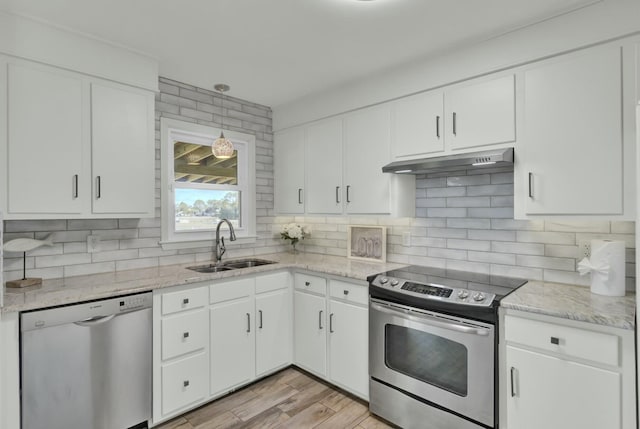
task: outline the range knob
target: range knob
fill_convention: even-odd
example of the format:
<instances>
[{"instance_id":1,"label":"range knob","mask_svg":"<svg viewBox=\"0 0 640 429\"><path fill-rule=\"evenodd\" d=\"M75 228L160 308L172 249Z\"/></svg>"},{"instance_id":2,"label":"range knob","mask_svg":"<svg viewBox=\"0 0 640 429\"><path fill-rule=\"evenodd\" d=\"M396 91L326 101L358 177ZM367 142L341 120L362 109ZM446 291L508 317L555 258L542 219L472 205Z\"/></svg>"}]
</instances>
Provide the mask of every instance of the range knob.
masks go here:
<instances>
[{"instance_id":1,"label":"range knob","mask_svg":"<svg viewBox=\"0 0 640 429\"><path fill-rule=\"evenodd\" d=\"M458 296L459 298L464 300L465 299L469 296L469 294L468 290L464 289L458 292Z\"/></svg>"},{"instance_id":2,"label":"range knob","mask_svg":"<svg viewBox=\"0 0 640 429\"><path fill-rule=\"evenodd\" d=\"M380 283L384 285L385 284L388 282L388 278L384 277L380 278Z\"/></svg>"},{"instance_id":3,"label":"range knob","mask_svg":"<svg viewBox=\"0 0 640 429\"><path fill-rule=\"evenodd\" d=\"M485 298L484 294L483 294L479 292L473 295L473 299L478 302L480 302L484 300Z\"/></svg>"},{"instance_id":4,"label":"range knob","mask_svg":"<svg viewBox=\"0 0 640 429\"><path fill-rule=\"evenodd\" d=\"M399 281L396 279L392 279L390 283L391 286L394 287L398 285Z\"/></svg>"}]
</instances>

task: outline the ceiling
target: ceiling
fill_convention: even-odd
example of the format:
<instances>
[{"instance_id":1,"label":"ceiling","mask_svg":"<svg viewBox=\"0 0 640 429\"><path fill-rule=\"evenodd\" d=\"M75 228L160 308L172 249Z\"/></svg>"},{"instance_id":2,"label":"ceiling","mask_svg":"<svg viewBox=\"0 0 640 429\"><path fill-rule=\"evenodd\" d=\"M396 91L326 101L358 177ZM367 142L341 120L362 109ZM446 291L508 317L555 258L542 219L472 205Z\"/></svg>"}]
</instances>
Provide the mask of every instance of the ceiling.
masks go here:
<instances>
[{"instance_id":1,"label":"ceiling","mask_svg":"<svg viewBox=\"0 0 640 429\"><path fill-rule=\"evenodd\" d=\"M363 76L379 73L473 43L491 38L595 2L590 0L244 0L0 0L0 10L29 16L101 38L150 55L158 60L161 76L211 90L217 82L231 85L229 95L273 107L353 81Z\"/></svg>"}]
</instances>

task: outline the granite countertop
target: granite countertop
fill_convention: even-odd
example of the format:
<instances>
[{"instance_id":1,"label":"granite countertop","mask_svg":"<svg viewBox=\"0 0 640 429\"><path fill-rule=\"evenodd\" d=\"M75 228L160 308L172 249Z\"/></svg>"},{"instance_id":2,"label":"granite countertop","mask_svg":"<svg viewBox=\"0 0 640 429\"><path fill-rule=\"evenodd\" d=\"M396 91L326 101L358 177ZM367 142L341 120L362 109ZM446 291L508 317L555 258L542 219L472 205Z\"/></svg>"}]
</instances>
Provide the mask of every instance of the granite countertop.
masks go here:
<instances>
[{"instance_id":1,"label":"granite countertop","mask_svg":"<svg viewBox=\"0 0 640 429\"><path fill-rule=\"evenodd\" d=\"M506 297L501 302L501 306L505 308L546 315L567 319L632 330L635 326L635 315L636 299L635 294L627 292L625 297L615 297L592 294L589 287L536 281L530 281Z\"/></svg>"},{"instance_id":2,"label":"granite countertop","mask_svg":"<svg viewBox=\"0 0 640 429\"><path fill-rule=\"evenodd\" d=\"M44 280L42 286L19 289L7 289L4 296L4 305L1 312L16 312L67 304L169 287L223 279L252 274L264 273L284 269L306 270L365 281L369 275L400 268L406 265L387 263L372 263L351 260L345 257L316 254L300 254L279 253L254 256L256 258L277 261L273 264L216 273L200 273L186 269L187 266L198 265L207 265L208 261L189 264L166 266L56 279Z\"/></svg>"}]
</instances>

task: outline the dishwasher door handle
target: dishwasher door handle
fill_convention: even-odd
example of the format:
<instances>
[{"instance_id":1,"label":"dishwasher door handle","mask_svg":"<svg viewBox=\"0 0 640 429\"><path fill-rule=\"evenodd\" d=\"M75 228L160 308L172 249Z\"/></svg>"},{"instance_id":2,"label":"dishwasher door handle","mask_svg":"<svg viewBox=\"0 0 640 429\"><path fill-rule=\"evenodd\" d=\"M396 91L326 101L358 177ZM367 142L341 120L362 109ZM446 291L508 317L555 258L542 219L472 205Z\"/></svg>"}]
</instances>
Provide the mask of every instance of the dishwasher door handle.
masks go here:
<instances>
[{"instance_id":1,"label":"dishwasher door handle","mask_svg":"<svg viewBox=\"0 0 640 429\"><path fill-rule=\"evenodd\" d=\"M74 324L79 326L88 327L94 326L105 323L113 319L117 315L113 314L112 315L104 316L97 316L81 321L74 322Z\"/></svg>"}]
</instances>

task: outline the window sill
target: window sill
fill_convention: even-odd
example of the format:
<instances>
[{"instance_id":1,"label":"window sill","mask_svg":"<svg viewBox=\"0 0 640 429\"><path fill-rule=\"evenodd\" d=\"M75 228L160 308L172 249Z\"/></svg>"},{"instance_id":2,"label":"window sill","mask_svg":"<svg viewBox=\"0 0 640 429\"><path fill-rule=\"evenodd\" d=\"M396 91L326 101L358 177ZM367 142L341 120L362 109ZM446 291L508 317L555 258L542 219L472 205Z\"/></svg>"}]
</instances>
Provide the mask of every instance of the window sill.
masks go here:
<instances>
[{"instance_id":1,"label":"window sill","mask_svg":"<svg viewBox=\"0 0 640 429\"><path fill-rule=\"evenodd\" d=\"M163 250L177 250L190 248L207 247L213 247L214 243L214 240L191 240L187 241L161 241L159 243ZM247 236L245 237L239 237L233 242L229 241L227 236L225 239L225 246L231 248L235 245L242 244L255 244L257 237L255 236Z\"/></svg>"}]
</instances>

